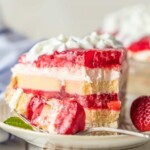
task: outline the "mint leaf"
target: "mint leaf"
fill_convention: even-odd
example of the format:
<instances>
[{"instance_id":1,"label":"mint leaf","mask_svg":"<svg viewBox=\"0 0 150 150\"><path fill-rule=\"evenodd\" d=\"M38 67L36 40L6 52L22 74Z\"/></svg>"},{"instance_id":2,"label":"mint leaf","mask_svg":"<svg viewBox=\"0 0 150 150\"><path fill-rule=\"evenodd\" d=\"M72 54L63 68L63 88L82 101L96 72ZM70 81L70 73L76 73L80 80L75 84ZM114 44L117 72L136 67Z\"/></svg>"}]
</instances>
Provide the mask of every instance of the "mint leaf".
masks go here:
<instances>
[{"instance_id":1,"label":"mint leaf","mask_svg":"<svg viewBox=\"0 0 150 150\"><path fill-rule=\"evenodd\" d=\"M9 118L5 121L3 122L6 124L17 127L30 130L34 130L33 129L30 125L26 123L21 119L18 117L11 117Z\"/></svg>"}]
</instances>

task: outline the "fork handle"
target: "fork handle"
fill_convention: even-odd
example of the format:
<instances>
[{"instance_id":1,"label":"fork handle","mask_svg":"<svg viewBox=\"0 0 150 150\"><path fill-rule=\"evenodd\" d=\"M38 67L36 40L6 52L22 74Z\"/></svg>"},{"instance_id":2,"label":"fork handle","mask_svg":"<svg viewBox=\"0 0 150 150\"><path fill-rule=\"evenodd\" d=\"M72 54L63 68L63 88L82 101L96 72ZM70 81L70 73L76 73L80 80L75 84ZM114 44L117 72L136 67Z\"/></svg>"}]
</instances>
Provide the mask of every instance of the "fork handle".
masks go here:
<instances>
[{"instance_id":1,"label":"fork handle","mask_svg":"<svg viewBox=\"0 0 150 150\"><path fill-rule=\"evenodd\" d=\"M78 133L78 135L85 135L89 133L102 131L113 132L122 133L123 134L135 136L147 138L150 138L150 135L145 134L132 131L119 129L112 128L106 127L97 127L93 128L89 128L84 131Z\"/></svg>"}]
</instances>

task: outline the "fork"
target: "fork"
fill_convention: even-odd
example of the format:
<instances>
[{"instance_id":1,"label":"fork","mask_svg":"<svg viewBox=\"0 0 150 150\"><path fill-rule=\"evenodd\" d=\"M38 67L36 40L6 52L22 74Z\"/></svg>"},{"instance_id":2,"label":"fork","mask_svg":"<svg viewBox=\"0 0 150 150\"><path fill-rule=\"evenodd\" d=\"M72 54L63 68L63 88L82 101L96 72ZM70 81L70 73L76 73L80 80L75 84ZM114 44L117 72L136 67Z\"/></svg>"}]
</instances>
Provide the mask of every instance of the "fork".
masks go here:
<instances>
[{"instance_id":1,"label":"fork","mask_svg":"<svg viewBox=\"0 0 150 150\"><path fill-rule=\"evenodd\" d=\"M24 116L20 114L15 110L14 109L14 113L19 117L25 122L30 125L33 129L35 131L46 133L48 133L48 132L42 129L37 127L34 125L30 123L31 122L27 120Z\"/></svg>"},{"instance_id":2,"label":"fork","mask_svg":"<svg viewBox=\"0 0 150 150\"><path fill-rule=\"evenodd\" d=\"M139 137L146 138L150 139L150 135L142 133L132 131L120 129L113 128L107 127L96 127L94 128L87 128L86 130L76 133L76 135L86 135L90 133L97 132L105 131L108 132L114 132L123 134L128 135L135 136ZM30 124L35 131L43 132L44 133L48 133L48 132L33 125L22 115L20 114L15 110L13 111L24 121L28 124Z\"/></svg>"},{"instance_id":3,"label":"fork","mask_svg":"<svg viewBox=\"0 0 150 150\"><path fill-rule=\"evenodd\" d=\"M147 138L149 139L150 137L150 135L142 133L132 131L120 129L113 128L107 127L97 127L93 128L89 128L85 130L78 133L76 134L81 135L86 135L90 133L97 132L105 131L108 132L114 132L123 134L128 135L140 137Z\"/></svg>"}]
</instances>

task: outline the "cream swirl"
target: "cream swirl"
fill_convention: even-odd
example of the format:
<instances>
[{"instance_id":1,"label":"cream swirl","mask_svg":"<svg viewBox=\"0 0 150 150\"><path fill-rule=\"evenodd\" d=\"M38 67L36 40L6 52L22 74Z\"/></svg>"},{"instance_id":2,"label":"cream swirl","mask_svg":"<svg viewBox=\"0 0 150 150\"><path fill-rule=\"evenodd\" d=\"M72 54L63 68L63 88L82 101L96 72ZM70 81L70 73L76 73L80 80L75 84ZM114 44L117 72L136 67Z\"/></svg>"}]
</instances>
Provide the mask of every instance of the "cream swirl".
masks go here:
<instances>
[{"instance_id":1,"label":"cream swirl","mask_svg":"<svg viewBox=\"0 0 150 150\"><path fill-rule=\"evenodd\" d=\"M63 35L61 35L56 38L52 38L48 40L38 43L34 46L31 49L27 54L26 60L32 62L37 59L40 55L47 54L53 54L56 50L59 52L73 48L90 49L99 49L101 50L105 48L122 48L122 44L113 37L112 35L108 34L99 35L95 32L94 32L89 35L84 37L85 38L81 38L73 37L74 36L67 37Z\"/></svg>"}]
</instances>

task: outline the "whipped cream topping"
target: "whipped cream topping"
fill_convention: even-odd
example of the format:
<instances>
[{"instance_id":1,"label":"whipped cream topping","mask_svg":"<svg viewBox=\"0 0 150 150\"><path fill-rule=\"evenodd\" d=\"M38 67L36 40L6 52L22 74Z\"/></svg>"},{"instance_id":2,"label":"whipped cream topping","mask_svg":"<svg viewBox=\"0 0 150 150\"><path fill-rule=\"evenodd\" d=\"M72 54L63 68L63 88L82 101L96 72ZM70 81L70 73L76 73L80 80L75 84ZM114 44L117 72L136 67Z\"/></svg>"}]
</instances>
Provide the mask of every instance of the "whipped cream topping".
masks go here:
<instances>
[{"instance_id":1,"label":"whipped cream topping","mask_svg":"<svg viewBox=\"0 0 150 150\"><path fill-rule=\"evenodd\" d=\"M128 47L128 46L134 42L139 40L144 37L150 35L150 5L145 6L143 5L137 5L131 7L122 9L109 15L105 18L101 27L102 32L115 33L116 33L116 37L119 41L123 42L124 46Z\"/></svg>"},{"instance_id":2,"label":"whipped cream topping","mask_svg":"<svg viewBox=\"0 0 150 150\"><path fill-rule=\"evenodd\" d=\"M23 91L21 88L18 88L13 95L9 102L9 106L12 112L14 109L15 109L19 98L21 95Z\"/></svg>"},{"instance_id":3,"label":"whipped cream topping","mask_svg":"<svg viewBox=\"0 0 150 150\"><path fill-rule=\"evenodd\" d=\"M73 48L90 49L101 49L99 50L106 48L121 48L123 47L121 43L115 39L112 35L108 34L99 35L95 32L94 32L89 35L88 35L83 38L73 37L74 36L67 37L63 35L61 35L55 38L52 38L48 40L37 43L36 45L32 47L30 51L27 53L26 60L30 62L32 62L37 59L40 55L47 54L53 54L56 50L59 52Z\"/></svg>"}]
</instances>

